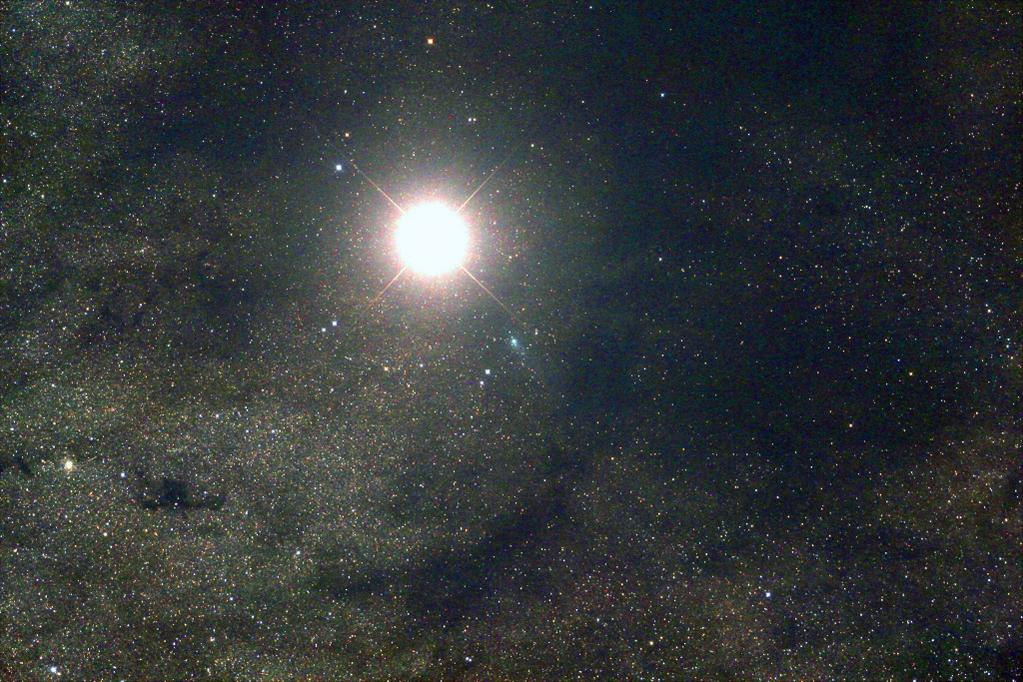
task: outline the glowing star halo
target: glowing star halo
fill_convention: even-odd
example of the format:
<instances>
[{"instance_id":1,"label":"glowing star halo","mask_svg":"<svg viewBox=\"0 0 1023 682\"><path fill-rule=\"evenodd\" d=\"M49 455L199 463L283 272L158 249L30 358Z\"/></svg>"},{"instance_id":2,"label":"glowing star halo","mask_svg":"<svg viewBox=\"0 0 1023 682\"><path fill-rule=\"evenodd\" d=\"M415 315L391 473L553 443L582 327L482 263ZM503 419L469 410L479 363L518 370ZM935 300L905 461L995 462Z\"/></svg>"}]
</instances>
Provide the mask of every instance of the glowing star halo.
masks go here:
<instances>
[{"instance_id":1,"label":"glowing star halo","mask_svg":"<svg viewBox=\"0 0 1023 682\"><path fill-rule=\"evenodd\" d=\"M400 217L395 235L396 243L399 255L410 270L419 274L433 276L445 274L460 268L467 253L469 244L469 232L464 220L456 211L440 203L424 203L411 208Z\"/></svg>"}]
</instances>

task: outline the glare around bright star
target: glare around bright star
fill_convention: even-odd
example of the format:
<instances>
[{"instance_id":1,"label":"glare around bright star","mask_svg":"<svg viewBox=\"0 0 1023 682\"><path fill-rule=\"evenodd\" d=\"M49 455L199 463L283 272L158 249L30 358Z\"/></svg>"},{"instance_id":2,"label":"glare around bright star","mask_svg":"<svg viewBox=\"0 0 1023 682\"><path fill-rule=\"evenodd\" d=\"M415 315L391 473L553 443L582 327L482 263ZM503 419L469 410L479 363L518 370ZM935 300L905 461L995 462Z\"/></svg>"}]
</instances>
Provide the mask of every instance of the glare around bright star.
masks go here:
<instances>
[{"instance_id":1,"label":"glare around bright star","mask_svg":"<svg viewBox=\"0 0 1023 682\"><path fill-rule=\"evenodd\" d=\"M414 207L405 213L399 221L396 233L396 242L399 253L405 265L415 272L426 275L440 275L454 270L460 266L467 252L469 241L468 229L464 221L457 212L440 203L426 203Z\"/></svg>"}]
</instances>

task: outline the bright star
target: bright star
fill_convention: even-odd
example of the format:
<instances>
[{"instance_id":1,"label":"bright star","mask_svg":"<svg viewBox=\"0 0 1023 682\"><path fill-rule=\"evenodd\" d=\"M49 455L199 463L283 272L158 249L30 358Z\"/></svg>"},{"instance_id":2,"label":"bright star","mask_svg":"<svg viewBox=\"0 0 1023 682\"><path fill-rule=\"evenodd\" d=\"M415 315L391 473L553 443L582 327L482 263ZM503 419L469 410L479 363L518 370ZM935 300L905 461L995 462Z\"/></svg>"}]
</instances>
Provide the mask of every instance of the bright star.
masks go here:
<instances>
[{"instance_id":1,"label":"bright star","mask_svg":"<svg viewBox=\"0 0 1023 682\"><path fill-rule=\"evenodd\" d=\"M513 319L517 322L515 315L486 285L462 264L469 246L469 231L459 214L491 180L510 157L506 157L476 188L456 210L439 203L420 204L407 212L352 160L351 165L354 171L360 175L392 205L401 213L396 234L397 248L406 264L398 272L366 306L371 307L410 269L421 274L438 275L459 269L471 279Z\"/></svg>"},{"instance_id":2,"label":"bright star","mask_svg":"<svg viewBox=\"0 0 1023 682\"><path fill-rule=\"evenodd\" d=\"M403 261L412 271L425 275L439 275L458 269L466 255L469 244L469 233L464 221L456 211L440 203L426 203L411 208L400 218L395 236L398 250Z\"/></svg>"}]
</instances>

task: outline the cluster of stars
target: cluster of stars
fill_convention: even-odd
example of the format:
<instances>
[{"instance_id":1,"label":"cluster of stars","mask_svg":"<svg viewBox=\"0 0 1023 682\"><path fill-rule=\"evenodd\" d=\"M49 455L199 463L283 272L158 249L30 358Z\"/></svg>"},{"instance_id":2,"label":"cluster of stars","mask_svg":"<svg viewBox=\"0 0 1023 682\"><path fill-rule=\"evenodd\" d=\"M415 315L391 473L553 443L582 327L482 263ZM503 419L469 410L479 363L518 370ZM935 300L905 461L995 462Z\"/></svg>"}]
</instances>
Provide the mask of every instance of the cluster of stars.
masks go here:
<instances>
[{"instance_id":1,"label":"cluster of stars","mask_svg":"<svg viewBox=\"0 0 1023 682\"><path fill-rule=\"evenodd\" d=\"M1 14L0 339L0 679L50 679L1020 679L1023 512L1019 271L1020 10L1000 5L687 9L561 4L425 6L416 12L382 3L173 8L14 0Z\"/></svg>"}]
</instances>

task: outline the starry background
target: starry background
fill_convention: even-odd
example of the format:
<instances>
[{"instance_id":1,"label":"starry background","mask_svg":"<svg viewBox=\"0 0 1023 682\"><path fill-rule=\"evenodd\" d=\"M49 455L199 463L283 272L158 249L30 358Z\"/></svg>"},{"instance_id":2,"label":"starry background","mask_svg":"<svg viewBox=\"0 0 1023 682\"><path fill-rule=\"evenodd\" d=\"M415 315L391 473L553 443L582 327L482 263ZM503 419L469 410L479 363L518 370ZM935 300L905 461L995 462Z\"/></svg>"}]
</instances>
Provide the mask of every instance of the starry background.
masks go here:
<instances>
[{"instance_id":1,"label":"starry background","mask_svg":"<svg viewBox=\"0 0 1023 682\"><path fill-rule=\"evenodd\" d=\"M1023 668L1023 350L1021 294L1021 7L1016 3L370 3L104 3L5 0L0 18L0 679L573 679L896 678L1020 679ZM465 276L403 279L371 310L364 305L399 268L390 237L396 213L352 168L353 159L403 205L434 196L457 204L498 164L501 170L466 210L475 243L467 265L516 313L514 321Z\"/></svg>"}]
</instances>

